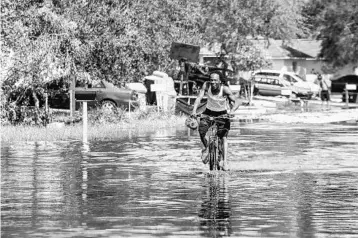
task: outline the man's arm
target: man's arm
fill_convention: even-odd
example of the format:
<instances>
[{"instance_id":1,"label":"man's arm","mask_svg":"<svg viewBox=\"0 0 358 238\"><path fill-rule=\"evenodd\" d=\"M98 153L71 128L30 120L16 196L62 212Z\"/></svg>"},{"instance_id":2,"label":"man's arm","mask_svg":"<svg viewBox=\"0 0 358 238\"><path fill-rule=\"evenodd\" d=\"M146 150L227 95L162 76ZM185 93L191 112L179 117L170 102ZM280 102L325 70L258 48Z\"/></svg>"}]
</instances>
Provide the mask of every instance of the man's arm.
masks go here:
<instances>
[{"instance_id":1,"label":"man's arm","mask_svg":"<svg viewBox=\"0 0 358 238\"><path fill-rule=\"evenodd\" d=\"M207 84L206 81L203 85L202 89L200 90L199 94L194 103L192 114L192 115L196 115L197 111L197 107L198 107L205 94L205 92L207 88Z\"/></svg>"},{"instance_id":2,"label":"man's arm","mask_svg":"<svg viewBox=\"0 0 358 238\"><path fill-rule=\"evenodd\" d=\"M227 99L228 98L230 102L234 102L234 104L231 110L231 112L233 112L237 110L239 108L240 104L240 100L236 97L233 94L231 90L228 86L224 86L223 91L224 89L224 93L227 95Z\"/></svg>"}]
</instances>

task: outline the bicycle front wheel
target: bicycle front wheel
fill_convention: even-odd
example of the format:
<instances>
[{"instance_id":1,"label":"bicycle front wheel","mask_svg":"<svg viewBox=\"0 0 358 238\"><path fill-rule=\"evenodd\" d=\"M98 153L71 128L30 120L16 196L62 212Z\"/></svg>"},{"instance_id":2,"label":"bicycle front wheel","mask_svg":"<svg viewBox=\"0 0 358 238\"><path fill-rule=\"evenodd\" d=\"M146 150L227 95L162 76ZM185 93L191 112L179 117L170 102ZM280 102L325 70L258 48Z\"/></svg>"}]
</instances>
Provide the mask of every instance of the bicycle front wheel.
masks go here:
<instances>
[{"instance_id":1,"label":"bicycle front wheel","mask_svg":"<svg viewBox=\"0 0 358 238\"><path fill-rule=\"evenodd\" d=\"M209 146L209 167L210 171L219 169L218 168L218 159L217 161L218 155L218 149L216 145L214 140L211 140Z\"/></svg>"}]
</instances>

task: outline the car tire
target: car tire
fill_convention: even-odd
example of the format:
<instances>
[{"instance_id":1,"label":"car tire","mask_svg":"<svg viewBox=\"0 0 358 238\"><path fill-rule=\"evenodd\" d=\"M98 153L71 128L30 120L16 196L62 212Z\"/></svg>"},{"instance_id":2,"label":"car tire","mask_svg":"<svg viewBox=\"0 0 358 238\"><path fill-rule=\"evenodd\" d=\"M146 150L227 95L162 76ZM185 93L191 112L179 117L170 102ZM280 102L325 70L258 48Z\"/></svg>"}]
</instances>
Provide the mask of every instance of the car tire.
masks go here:
<instances>
[{"instance_id":1,"label":"car tire","mask_svg":"<svg viewBox=\"0 0 358 238\"><path fill-rule=\"evenodd\" d=\"M103 100L105 101L102 101L101 105L101 109L107 112L112 112L117 108L116 104L112 101L108 100Z\"/></svg>"}]
</instances>

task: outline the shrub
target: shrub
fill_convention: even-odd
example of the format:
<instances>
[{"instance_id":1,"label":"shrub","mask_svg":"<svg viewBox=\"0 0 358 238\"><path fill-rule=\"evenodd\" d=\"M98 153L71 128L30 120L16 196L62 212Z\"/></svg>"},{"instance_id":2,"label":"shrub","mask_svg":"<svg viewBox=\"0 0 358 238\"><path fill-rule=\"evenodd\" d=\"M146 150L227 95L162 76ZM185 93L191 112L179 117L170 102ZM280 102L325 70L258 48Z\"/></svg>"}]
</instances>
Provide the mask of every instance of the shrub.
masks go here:
<instances>
[{"instance_id":1,"label":"shrub","mask_svg":"<svg viewBox=\"0 0 358 238\"><path fill-rule=\"evenodd\" d=\"M49 123L51 116L49 112L48 112L43 108L38 108L31 106L20 106L13 104L7 103L2 107L1 112L1 123L4 124L21 125L19 124L26 125L36 125L41 126L39 125L45 126Z\"/></svg>"}]
</instances>

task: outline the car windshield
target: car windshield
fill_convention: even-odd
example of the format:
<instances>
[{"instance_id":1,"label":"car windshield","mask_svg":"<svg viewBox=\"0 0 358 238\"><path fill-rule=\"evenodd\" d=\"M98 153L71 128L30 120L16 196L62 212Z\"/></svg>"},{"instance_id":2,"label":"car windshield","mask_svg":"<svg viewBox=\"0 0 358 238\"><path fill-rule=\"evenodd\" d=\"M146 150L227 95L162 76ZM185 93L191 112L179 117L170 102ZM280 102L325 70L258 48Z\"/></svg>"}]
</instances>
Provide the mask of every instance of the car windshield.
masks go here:
<instances>
[{"instance_id":1,"label":"car windshield","mask_svg":"<svg viewBox=\"0 0 358 238\"><path fill-rule=\"evenodd\" d=\"M103 83L99 80L93 80L92 83L92 88L104 88L104 87Z\"/></svg>"},{"instance_id":2,"label":"car windshield","mask_svg":"<svg viewBox=\"0 0 358 238\"><path fill-rule=\"evenodd\" d=\"M303 78L297 74L294 74L294 75L303 81L306 82L306 79Z\"/></svg>"}]
</instances>

